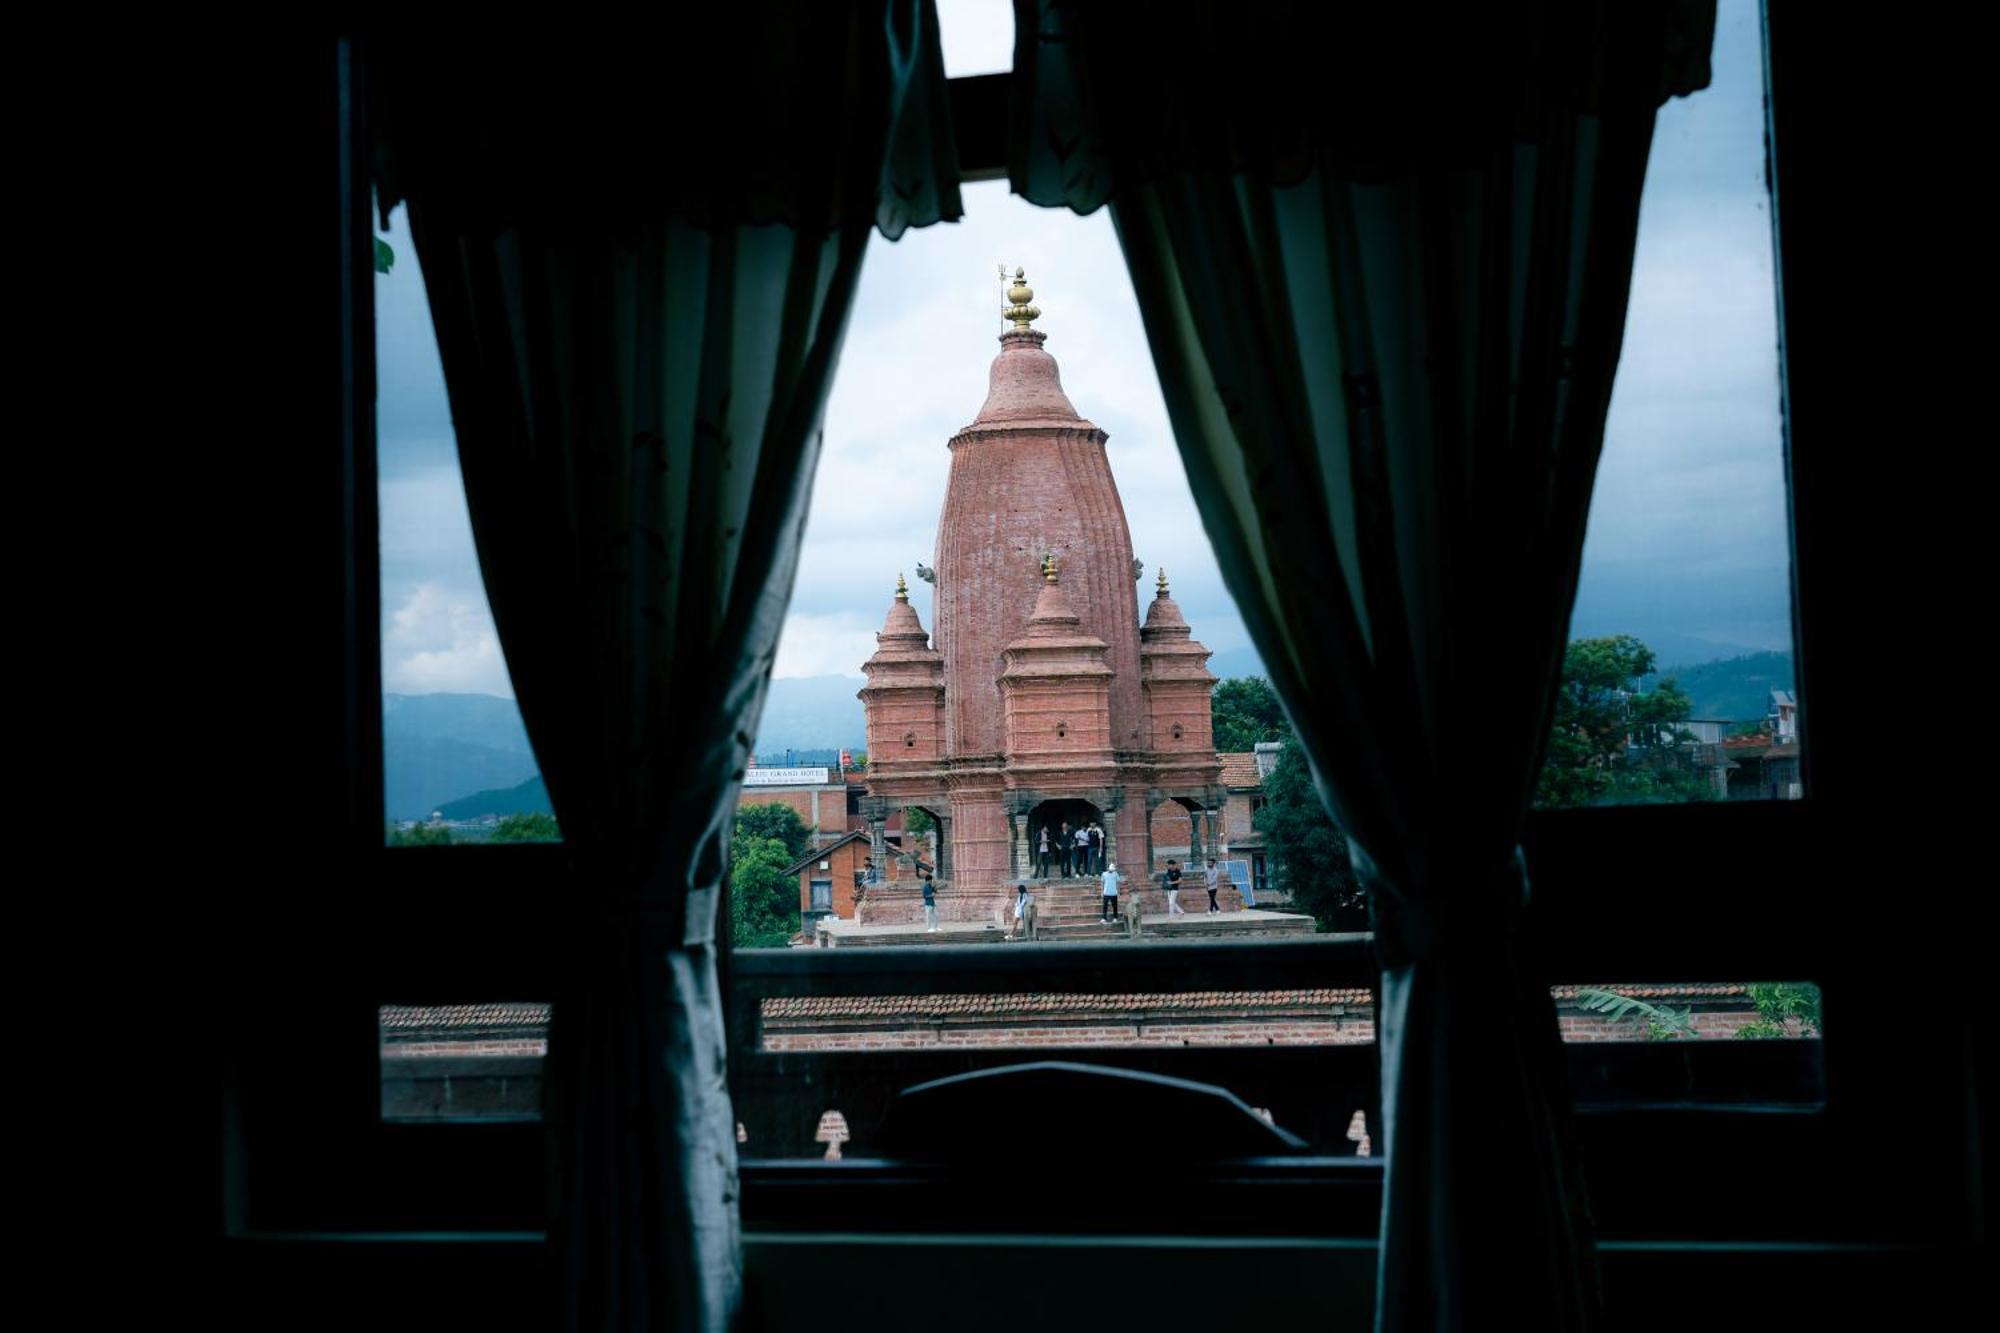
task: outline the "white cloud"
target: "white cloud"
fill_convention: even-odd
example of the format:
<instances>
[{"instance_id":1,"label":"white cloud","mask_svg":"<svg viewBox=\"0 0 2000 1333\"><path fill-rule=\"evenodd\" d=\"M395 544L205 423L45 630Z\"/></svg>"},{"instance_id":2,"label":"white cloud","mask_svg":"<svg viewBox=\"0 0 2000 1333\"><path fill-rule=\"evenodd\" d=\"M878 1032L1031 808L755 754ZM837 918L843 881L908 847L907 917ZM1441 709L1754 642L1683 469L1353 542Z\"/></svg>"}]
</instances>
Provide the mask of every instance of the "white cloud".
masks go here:
<instances>
[{"instance_id":1,"label":"white cloud","mask_svg":"<svg viewBox=\"0 0 2000 1333\"><path fill-rule=\"evenodd\" d=\"M837 675L860 676L862 663L876 651L875 633L880 624L852 611L826 615L798 614L789 615L782 631L773 670L773 678ZM883 597L885 608L889 598Z\"/></svg>"},{"instance_id":2,"label":"white cloud","mask_svg":"<svg viewBox=\"0 0 2000 1333\"><path fill-rule=\"evenodd\" d=\"M386 617L383 632L383 679L385 691L395 693L468 692L512 697L513 691L488 606L483 596L430 581L411 586L396 609Z\"/></svg>"}]
</instances>

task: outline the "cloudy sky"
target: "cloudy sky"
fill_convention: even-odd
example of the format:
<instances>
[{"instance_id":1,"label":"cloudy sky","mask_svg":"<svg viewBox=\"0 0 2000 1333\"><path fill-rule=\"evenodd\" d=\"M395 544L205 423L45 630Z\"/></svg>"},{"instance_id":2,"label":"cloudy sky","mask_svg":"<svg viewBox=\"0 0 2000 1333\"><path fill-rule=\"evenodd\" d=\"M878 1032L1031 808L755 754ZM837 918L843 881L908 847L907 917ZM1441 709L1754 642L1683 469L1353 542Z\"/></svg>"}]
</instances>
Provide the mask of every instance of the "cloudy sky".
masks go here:
<instances>
[{"instance_id":1,"label":"cloudy sky","mask_svg":"<svg viewBox=\"0 0 2000 1333\"><path fill-rule=\"evenodd\" d=\"M945 441L977 413L1000 328L998 263L1026 266L1071 401L1110 436L1109 455L1141 560L1170 570L1176 595L1224 676L1258 671L1257 657L1222 584L1178 456L1107 210L1088 217L1030 207L993 182L965 188L965 220L872 242L828 411L800 578L777 661L777 676L859 675L899 572L910 574L920 615L931 626L930 588L913 579L917 561L929 562L949 464ZM1712 88L1663 108L1646 190L1628 330L1591 522L1573 633L1635 632L1658 644L1667 660L1789 645L1786 540L1778 413L1769 210L1763 186L1760 37L1751 0L1723 0ZM388 691L512 693L478 577L439 369L413 249L398 217L386 234L400 261L378 280L384 679ZM954 76L1009 67L1013 25L1007 0L942 0L948 72Z\"/></svg>"}]
</instances>

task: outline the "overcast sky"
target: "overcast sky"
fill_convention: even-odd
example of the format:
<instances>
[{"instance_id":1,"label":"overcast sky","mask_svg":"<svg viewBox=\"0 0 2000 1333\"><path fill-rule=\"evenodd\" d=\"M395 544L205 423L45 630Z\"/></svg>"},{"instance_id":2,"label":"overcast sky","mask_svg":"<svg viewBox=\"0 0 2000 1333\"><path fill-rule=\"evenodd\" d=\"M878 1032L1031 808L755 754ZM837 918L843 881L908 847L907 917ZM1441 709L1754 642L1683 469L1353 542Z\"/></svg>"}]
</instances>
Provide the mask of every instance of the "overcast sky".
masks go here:
<instances>
[{"instance_id":1,"label":"overcast sky","mask_svg":"<svg viewBox=\"0 0 2000 1333\"><path fill-rule=\"evenodd\" d=\"M1110 433L1109 455L1140 560L1169 569L1176 595L1220 675L1256 672L1258 659L1223 587L1176 449L1107 209L1088 217L1034 208L992 182L965 187L966 219L872 242L828 409L799 582L777 660L777 676L859 675L900 572L909 576L925 627L933 626L929 587L913 578L916 562L931 563L952 435L978 412L1001 325L997 264L1025 265L1064 384L1079 412ZM1763 184L1761 46L1754 3L1722 0L1712 88L1662 109L1644 203L1628 328L1592 514L1573 634L1633 632L1659 643L1669 663L1712 643L1720 648L1789 646L1788 561L1778 413L1770 219ZM377 281L385 688L392 692L466 691L512 694L478 577L439 368L413 248L398 216L387 233L399 263ZM952 76L1009 68L1013 25L1007 0L942 0L946 63Z\"/></svg>"}]
</instances>

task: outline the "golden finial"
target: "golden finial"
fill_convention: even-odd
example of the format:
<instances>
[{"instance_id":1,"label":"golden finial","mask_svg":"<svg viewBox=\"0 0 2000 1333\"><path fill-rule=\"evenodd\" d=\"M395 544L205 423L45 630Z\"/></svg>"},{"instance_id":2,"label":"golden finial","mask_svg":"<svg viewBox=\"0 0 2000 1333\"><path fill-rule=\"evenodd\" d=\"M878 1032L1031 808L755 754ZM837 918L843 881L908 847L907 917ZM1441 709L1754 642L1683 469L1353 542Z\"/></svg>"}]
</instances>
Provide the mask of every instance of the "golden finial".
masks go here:
<instances>
[{"instance_id":1,"label":"golden finial","mask_svg":"<svg viewBox=\"0 0 2000 1333\"><path fill-rule=\"evenodd\" d=\"M899 573L897 580L895 594L895 600L899 602L908 603L908 589L903 575Z\"/></svg>"},{"instance_id":2,"label":"golden finial","mask_svg":"<svg viewBox=\"0 0 2000 1333\"><path fill-rule=\"evenodd\" d=\"M1003 309L1003 318L1011 321L1014 328L1025 331L1042 312L1030 303L1034 297L1034 290L1026 284L1024 268L1017 267L1011 277L1011 285L1007 289L1006 296L1010 304ZM999 266L999 275L1002 282L1010 282L1005 264Z\"/></svg>"},{"instance_id":3,"label":"golden finial","mask_svg":"<svg viewBox=\"0 0 2000 1333\"><path fill-rule=\"evenodd\" d=\"M1046 583L1055 584L1059 582L1060 563L1054 552L1045 554L1041 564L1041 571Z\"/></svg>"},{"instance_id":4,"label":"golden finial","mask_svg":"<svg viewBox=\"0 0 2000 1333\"><path fill-rule=\"evenodd\" d=\"M1168 597L1169 588L1167 573L1162 566L1158 572L1156 582L1156 596L1161 597Z\"/></svg>"}]
</instances>

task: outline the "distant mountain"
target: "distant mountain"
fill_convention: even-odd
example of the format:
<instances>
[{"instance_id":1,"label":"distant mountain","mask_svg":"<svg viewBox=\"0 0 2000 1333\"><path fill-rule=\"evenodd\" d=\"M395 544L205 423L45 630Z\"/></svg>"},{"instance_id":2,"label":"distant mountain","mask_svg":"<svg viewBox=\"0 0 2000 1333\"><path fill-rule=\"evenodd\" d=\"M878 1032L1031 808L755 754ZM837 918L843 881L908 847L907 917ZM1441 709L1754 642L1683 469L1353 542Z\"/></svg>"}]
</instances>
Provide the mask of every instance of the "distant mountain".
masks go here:
<instances>
[{"instance_id":1,"label":"distant mountain","mask_svg":"<svg viewBox=\"0 0 2000 1333\"><path fill-rule=\"evenodd\" d=\"M471 793L514 787L535 776L538 770L515 700L482 694L384 695L385 816L393 820L419 819Z\"/></svg>"},{"instance_id":2,"label":"distant mountain","mask_svg":"<svg viewBox=\"0 0 2000 1333\"><path fill-rule=\"evenodd\" d=\"M1660 630L1649 632L1634 630L1629 632L1646 644L1654 653L1655 661L1662 664L1677 664L1676 669L1683 669L1700 664L1760 654L1756 646ZM1586 637L1573 632L1571 637Z\"/></svg>"},{"instance_id":3,"label":"distant mountain","mask_svg":"<svg viewBox=\"0 0 2000 1333\"><path fill-rule=\"evenodd\" d=\"M866 736L864 709L856 693L866 684L862 677L832 675L773 679L753 749L760 754L795 749L863 749Z\"/></svg>"},{"instance_id":4,"label":"distant mountain","mask_svg":"<svg viewBox=\"0 0 2000 1333\"><path fill-rule=\"evenodd\" d=\"M482 791L471 796L445 803L435 808L446 820L465 820L476 819L490 814L502 816L527 813L554 813L542 778L537 775L511 788Z\"/></svg>"},{"instance_id":5,"label":"distant mountain","mask_svg":"<svg viewBox=\"0 0 2000 1333\"><path fill-rule=\"evenodd\" d=\"M385 808L391 820L423 819L436 810L449 818L474 818L487 813L552 812L515 700L482 694L384 695ZM865 744L864 713L856 693L864 682L858 677L826 676L773 680L755 748L760 754L789 749L862 749Z\"/></svg>"},{"instance_id":6,"label":"distant mountain","mask_svg":"<svg viewBox=\"0 0 2000 1333\"><path fill-rule=\"evenodd\" d=\"M1694 699L1693 717L1745 722L1763 719L1769 711L1769 692L1773 689L1794 690L1795 672L1791 654L1784 652L1757 652L1722 660L1667 668L1653 679L1672 678Z\"/></svg>"},{"instance_id":7,"label":"distant mountain","mask_svg":"<svg viewBox=\"0 0 2000 1333\"><path fill-rule=\"evenodd\" d=\"M416 695L384 693L385 734L413 740L450 739L502 751L528 753L532 752L516 700L477 693L439 693Z\"/></svg>"}]
</instances>

